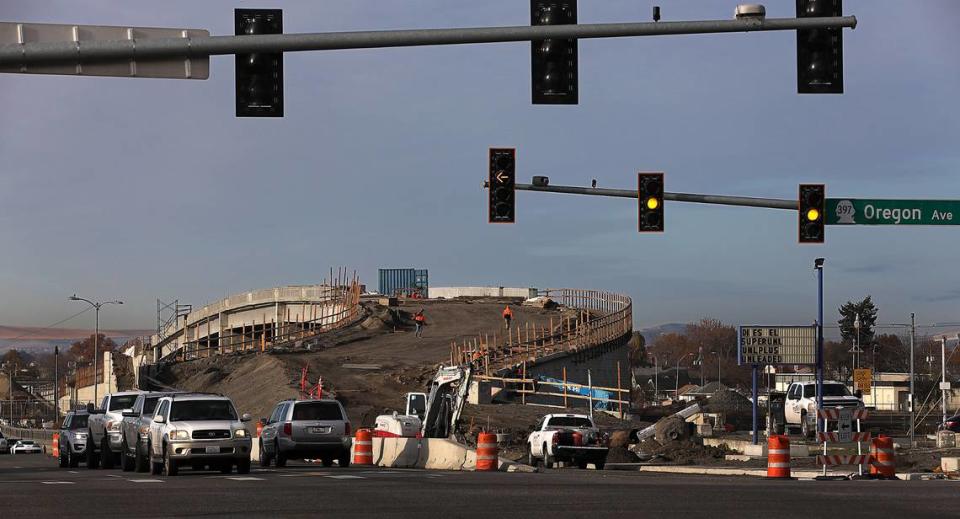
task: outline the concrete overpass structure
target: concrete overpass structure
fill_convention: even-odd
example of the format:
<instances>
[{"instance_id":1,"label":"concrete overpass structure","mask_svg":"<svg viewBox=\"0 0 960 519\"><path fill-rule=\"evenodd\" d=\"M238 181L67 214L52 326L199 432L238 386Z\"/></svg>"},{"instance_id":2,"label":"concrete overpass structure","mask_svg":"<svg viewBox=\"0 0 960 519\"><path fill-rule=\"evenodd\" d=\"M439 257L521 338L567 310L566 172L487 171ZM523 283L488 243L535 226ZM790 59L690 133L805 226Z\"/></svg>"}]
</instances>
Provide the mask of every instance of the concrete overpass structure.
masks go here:
<instances>
[{"instance_id":1,"label":"concrete overpass structure","mask_svg":"<svg viewBox=\"0 0 960 519\"><path fill-rule=\"evenodd\" d=\"M355 278L330 284L273 287L236 294L191 311L187 315L178 316L167 326L151 338L154 360L176 356L181 359L190 359L228 352L253 349L262 349L279 343L303 338L348 324L359 315L360 286Z\"/></svg>"}]
</instances>

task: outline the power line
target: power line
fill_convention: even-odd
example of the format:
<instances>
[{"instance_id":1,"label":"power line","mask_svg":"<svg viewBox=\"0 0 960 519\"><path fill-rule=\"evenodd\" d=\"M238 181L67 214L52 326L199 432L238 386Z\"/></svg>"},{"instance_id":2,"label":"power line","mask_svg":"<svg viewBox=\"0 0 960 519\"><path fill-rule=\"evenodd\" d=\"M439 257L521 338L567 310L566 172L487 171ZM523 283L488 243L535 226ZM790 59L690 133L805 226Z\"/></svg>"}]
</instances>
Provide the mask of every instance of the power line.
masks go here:
<instances>
[{"instance_id":1,"label":"power line","mask_svg":"<svg viewBox=\"0 0 960 519\"><path fill-rule=\"evenodd\" d=\"M64 323L69 321L91 310L94 307L87 307L87 308L68 317L45 327L33 330L14 338L9 340L18 340L26 337L29 335L33 335L50 329Z\"/></svg>"}]
</instances>

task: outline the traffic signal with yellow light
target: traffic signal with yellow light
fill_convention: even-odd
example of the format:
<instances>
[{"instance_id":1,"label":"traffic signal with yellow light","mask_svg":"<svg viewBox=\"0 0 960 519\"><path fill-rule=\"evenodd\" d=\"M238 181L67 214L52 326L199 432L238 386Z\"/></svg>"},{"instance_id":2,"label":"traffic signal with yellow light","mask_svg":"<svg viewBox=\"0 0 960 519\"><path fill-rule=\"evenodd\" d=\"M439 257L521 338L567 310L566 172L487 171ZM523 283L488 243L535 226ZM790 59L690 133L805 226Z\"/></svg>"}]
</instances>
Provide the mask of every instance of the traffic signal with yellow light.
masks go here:
<instances>
[{"instance_id":1,"label":"traffic signal with yellow light","mask_svg":"<svg viewBox=\"0 0 960 519\"><path fill-rule=\"evenodd\" d=\"M489 153L488 206L488 223L515 223L515 159L516 151L512 148L490 148Z\"/></svg>"},{"instance_id":2,"label":"traffic signal with yellow light","mask_svg":"<svg viewBox=\"0 0 960 519\"><path fill-rule=\"evenodd\" d=\"M279 52L267 53L258 52L247 54L236 54L235 62L236 102L236 117L283 117L283 54ZM282 9L235 9L235 35L253 35L282 34Z\"/></svg>"},{"instance_id":3,"label":"traffic signal with yellow light","mask_svg":"<svg viewBox=\"0 0 960 519\"><path fill-rule=\"evenodd\" d=\"M798 242L803 243L824 243L825 233L825 207L826 201L824 184L800 184L798 205L799 227Z\"/></svg>"},{"instance_id":4,"label":"traffic signal with yellow light","mask_svg":"<svg viewBox=\"0 0 960 519\"><path fill-rule=\"evenodd\" d=\"M546 39L532 42L532 104L565 104L578 105L578 39ZM577 0L531 0L531 22L532 26L573 24L577 24Z\"/></svg>"},{"instance_id":5,"label":"traffic signal with yellow light","mask_svg":"<svg viewBox=\"0 0 960 519\"><path fill-rule=\"evenodd\" d=\"M843 94L843 57L842 28L831 28L803 29L797 31L797 49L798 93L823 94ZM796 0L796 10L797 18L824 17L842 17L842 0Z\"/></svg>"},{"instance_id":6,"label":"traffic signal with yellow light","mask_svg":"<svg viewBox=\"0 0 960 519\"><path fill-rule=\"evenodd\" d=\"M638 173L639 222L638 227L639 232L664 232L664 173Z\"/></svg>"}]
</instances>

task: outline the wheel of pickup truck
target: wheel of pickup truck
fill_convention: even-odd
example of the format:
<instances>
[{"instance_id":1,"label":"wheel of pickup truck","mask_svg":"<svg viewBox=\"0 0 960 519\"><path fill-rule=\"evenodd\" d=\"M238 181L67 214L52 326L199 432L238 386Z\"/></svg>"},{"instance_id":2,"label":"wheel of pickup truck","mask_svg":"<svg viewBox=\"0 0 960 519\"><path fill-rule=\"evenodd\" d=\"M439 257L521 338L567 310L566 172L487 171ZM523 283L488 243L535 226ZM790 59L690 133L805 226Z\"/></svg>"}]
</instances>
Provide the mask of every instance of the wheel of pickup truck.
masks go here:
<instances>
[{"instance_id":1,"label":"wheel of pickup truck","mask_svg":"<svg viewBox=\"0 0 960 519\"><path fill-rule=\"evenodd\" d=\"M605 460L603 461L598 461L594 463L596 471L597 470L603 470L605 466Z\"/></svg>"},{"instance_id":2,"label":"wheel of pickup truck","mask_svg":"<svg viewBox=\"0 0 960 519\"><path fill-rule=\"evenodd\" d=\"M531 447L528 443L526 447L527 455L527 464L530 466L535 467L537 463L537 459L533 456Z\"/></svg>"},{"instance_id":3,"label":"wheel of pickup truck","mask_svg":"<svg viewBox=\"0 0 960 519\"><path fill-rule=\"evenodd\" d=\"M121 469L125 472L129 472L134 470L134 460L132 456L128 453L128 447L124 438L122 443L121 454Z\"/></svg>"},{"instance_id":4,"label":"wheel of pickup truck","mask_svg":"<svg viewBox=\"0 0 960 519\"><path fill-rule=\"evenodd\" d=\"M548 448L546 443L544 443L542 448L543 456L543 464L544 468L554 468L554 461L553 457L549 453Z\"/></svg>"},{"instance_id":5,"label":"wheel of pickup truck","mask_svg":"<svg viewBox=\"0 0 960 519\"><path fill-rule=\"evenodd\" d=\"M801 435L804 439L813 437L813 432L810 427L809 420L807 419L807 415L805 412L801 414Z\"/></svg>"},{"instance_id":6,"label":"wheel of pickup truck","mask_svg":"<svg viewBox=\"0 0 960 519\"><path fill-rule=\"evenodd\" d=\"M165 445L163 453L163 461L162 465L163 469L163 475L170 477L176 476L178 473L178 467L175 460L171 459L170 453Z\"/></svg>"},{"instance_id":7,"label":"wheel of pickup truck","mask_svg":"<svg viewBox=\"0 0 960 519\"><path fill-rule=\"evenodd\" d=\"M134 471L140 473L147 472L149 468L149 454L142 452L142 447L138 439L138 441L134 453Z\"/></svg>"},{"instance_id":8,"label":"wheel of pickup truck","mask_svg":"<svg viewBox=\"0 0 960 519\"><path fill-rule=\"evenodd\" d=\"M250 470L251 463L250 458L245 458L237 461L237 474L249 474Z\"/></svg>"},{"instance_id":9,"label":"wheel of pickup truck","mask_svg":"<svg viewBox=\"0 0 960 519\"><path fill-rule=\"evenodd\" d=\"M109 444L109 440L105 432L101 445L100 459L102 468L105 469L114 469L114 456L110 449Z\"/></svg>"},{"instance_id":10,"label":"wheel of pickup truck","mask_svg":"<svg viewBox=\"0 0 960 519\"><path fill-rule=\"evenodd\" d=\"M99 459L95 451L94 444L92 439L92 435L88 432L86 448L86 464L88 469L95 469L99 467Z\"/></svg>"},{"instance_id":11,"label":"wheel of pickup truck","mask_svg":"<svg viewBox=\"0 0 960 519\"><path fill-rule=\"evenodd\" d=\"M259 452L260 454L259 459L261 467L269 467L270 465L271 457L265 449L262 439L259 442Z\"/></svg>"},{"instance_id":12,"label":"wheel of pickup truck","mask_svg":"<svg viewBox=\"0 0 960 519\"><path fill-rule=\"evenodd\" d=\"M588 468L588 462L584 461L578 461L577 464L578 468L582 470L584 470Z\"/></svg>"},{"instance_id":13,"label":"wheel of pickup truck","mask_svg":"<svg viewBox=\"0 0 960 519\"><path fill-rule=\"evenodd\" d=\"M280 451L278 444L275 444L275 463L276 467L285 467L287 460L286 456Z\"/></svg>"}]
</instances>

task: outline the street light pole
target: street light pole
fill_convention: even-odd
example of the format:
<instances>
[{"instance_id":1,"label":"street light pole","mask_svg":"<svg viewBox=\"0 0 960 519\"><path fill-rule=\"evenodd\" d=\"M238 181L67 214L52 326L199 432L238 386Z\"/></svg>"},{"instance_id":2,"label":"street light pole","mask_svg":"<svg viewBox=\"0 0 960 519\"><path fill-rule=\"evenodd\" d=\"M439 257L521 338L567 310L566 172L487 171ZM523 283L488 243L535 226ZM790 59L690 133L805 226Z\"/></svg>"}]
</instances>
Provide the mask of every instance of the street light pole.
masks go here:
<instances>
[{"instance_id":1,"label":"street light pole","mask_svg":"<svg viewBox=\"0 0 960 519\"><path fill-rule=\"evenodd\" d=\"M679 369L681 361L688 356L692 355L692 353L688 353L678 358L675 373L675 395L674 399L677 400L679 399Z\"/></svg>"},{"instance_id":2,"label":"street light pole","mask_svg":"<svg viewBox=\"0 0 960 519\"><path fill-rule=\"evenodd\" d=\"M910 351L910 357L909 361L910 369L910 383L909 406L911 420L909 429L910 433L911 447L916 447L915 436L915 412L914 408L915 392L914 381L915 377L914 364L915 321L915 314L911 312L911 316Z\"/></svg>"},{"instance_id":3,"label":"street light pole","mask_svg":"<svg viewBox=\"0 0 960 519\"><path fill-rule=\"evenodd\" d=\"M944 335L941 340L941 382L940 384L942 396L942 400L941 404L942 410L942 419L941 424L945 423L947 419L947 406L946 402L947 396L945 369L945 361L946 359L945 354L946 336Z\"/></svg>"},{"instance_id":4,"label":"street light pole","mask_svg":"<svg viewBox=\"0 0 960 519\"><path fill-rule=\"evenodd\" d=\"M55 346L55 363L54 386L54 406L55 410L54 417L55 427L57 422L59 422L59 346Z\"/></svg>"},{"instance_id":5,"label":"street light pole","mask_svg":"<svg viewBox=\"0 0 960 519\"><path fill-rule=\"evenodd\" d=\"M97 406L98 397L99 375L99 367L100 363L98 347L99 337L99 313L101 306L109 304L123 304L123 302L118 300L101 302L94 302L84 298L79 297L75 294L68 299L72 301L83 301L95 307L96 319L94 342L94 405Z\"/></svg>"},{"instance_id":6,"label":"street light pole","mask_svg":"<svg viewBox=\"0 0 960 519\"><path fill-rule=\"evenodd\" d=\"M654 355L655 371L655 393L654 398L659 406L659 399L658 394L659 396L658 383L658 360L656 355Z\"/></svg>"},{"instance_id":7,"label":"street light pole","mask_svg":"<svg viewBox=\"0 0 960 519\"><path fill-rule=\"evenodd\" d=\"M822 410L823 404L823 380L824 372L823 331L823 270L824 258L815 258L815 268L818 272L818 299L817 354L817 367L816 371L817 383L817 408ZM822 432L821 422L817 419L818 428L818 432Z\"/></svg>"}]
</instances>

